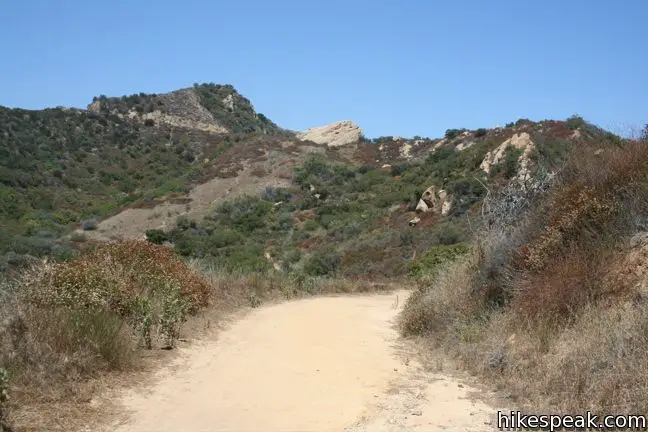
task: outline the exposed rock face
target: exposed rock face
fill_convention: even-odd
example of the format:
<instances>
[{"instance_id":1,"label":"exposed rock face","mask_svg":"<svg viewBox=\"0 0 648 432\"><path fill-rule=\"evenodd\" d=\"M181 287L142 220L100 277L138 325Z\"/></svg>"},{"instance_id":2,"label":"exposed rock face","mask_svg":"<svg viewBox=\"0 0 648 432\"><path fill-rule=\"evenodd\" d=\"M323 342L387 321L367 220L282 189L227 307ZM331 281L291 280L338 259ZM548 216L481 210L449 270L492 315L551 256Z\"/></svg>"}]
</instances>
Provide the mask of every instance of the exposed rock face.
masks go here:
<instances>
[{"instance_id":1,"label":"exposed rock face","mask_svg":"<svg viewBox=\"0 0 648 432\"><path fill-rule=\"evenodd\" d=\"M328 125L309 129L296 135L299 139L304 141L308 140L320 144L325 144L331 147L337 147L346 145L358 141L362 135L362 131L360 127L351 121L342 121Z\"/></svg>"},{"instance_id":2,"label":"exposed rock face","mask_svg":"<svg viewBox=\"0 0 648 432\"><path fill-rule=\"evenodd\" d=\"M183 89L164 94L158 95L154 98L164 107L163 110L157 109L150 112L142 113L132 109L126 113L112 112L121 117L124 116L132 120L141 122L152 121L154 125L166 124L175 127L190 129L196 129L211 133L220 134L229 133L229 130L217 122L209 111L201 104L198 96L193 89ZM102 104L99 99L88 105L88 111L101 112ZM229 107L234 108L234 100L231 94L222 101Z\"/></svg>"},{"instance_id":3,"label":"exposed rock face","mask_svg":"<svg viewBox=\"0 0 648 432\"><path fill-rule=\"evenodd\" d=\"M518 171L514 179L516 181L522 183L526 183L532 180L532 174L531 170L532 166L530 155L534 148L533 143L532 143L524 149L524 151L520 157L518 163Z\"/></svg>"},{"instance_id":4,"label":"exposed rock face","mask_svg":"<svg viewBox=\"0 0 648 432\"><path fill-rule=\"evenodd\" d=\"M234 99L232 93L222 100L224 106L228 109L232 111L234 110Z\"/></svg>"},{"instance_id":5,"label":"exposed rock face","mask_svg":"<svg viewBox=\"0 0 648 432\"><path fill-rule=\"evenodd\" d=\"M409 221L409 225L412 227L417 225L422 220L418 217L415 217Z\"/></svg>"},{"instance_id":6,"label":"exposed rock face","mask_svg":"<svg viewBox=\"0 0 648 432\"><path fill-rule=\"evenodd\" d=\"M101 110L101 104L99 100L97 100L88 105L88 111L95 112L99 113Z\"/></svg>"},{"instance_id":7,"label":"exposed rock face","mask_svg":"<svg viewBox=\"0 0 648 432\"><path fill-rule=\"evenodd\" d=\"M225 128L214 123L206 123L198 121L193 121L183 117L165 114L158 110L140 116L135 112L131 110L130 117L135 119L140 118L144 121L147 120L153 120L155 124L162 123L172 126L185 128L189 128L201 130L212 133L221 134L230 132Z\"/></svg>"},{"instance_id":8,"label":"exposed rock face","mask_svg":"<svg viewBox=\"0 0 648 432\"><path fill-rule=\"evenodd\" d=\"M457 145L456 148L457 151L461 151L469 148L473 146L476 143L473 141L467 141L465 142L463 141Z\"/></svg>"},{"instance_id":9,"label":"exposed rock face","mask_svg":"<svg viewBox=\"0 0 648 432\"><path fill-rule=\"evenodd\" d=\"M525 132L514 135L509 139L505 141L495 149L487 153L480 166L481 169L488 173L492 170L492 167L500 162L504 157L505 152L508 146L512 146L518 149L525 149L519 160L526 160L524 167L521 166L520 172L523 168L528 170L529 156L534 147L534 144L531 139L529 134Z\"/></svg>"},{"instance_id":10,"label":"exposed rock face","mask_svg":"<svg viewBox=\"0 0 648 432\"><path fill-rule=\"evenodd\" d=\"M408 143L406 143L401 147L400 148L400 156L407 159L411 158L411 154L410 154L412 147L412 145Z\"/></svg>"}]
</instances>

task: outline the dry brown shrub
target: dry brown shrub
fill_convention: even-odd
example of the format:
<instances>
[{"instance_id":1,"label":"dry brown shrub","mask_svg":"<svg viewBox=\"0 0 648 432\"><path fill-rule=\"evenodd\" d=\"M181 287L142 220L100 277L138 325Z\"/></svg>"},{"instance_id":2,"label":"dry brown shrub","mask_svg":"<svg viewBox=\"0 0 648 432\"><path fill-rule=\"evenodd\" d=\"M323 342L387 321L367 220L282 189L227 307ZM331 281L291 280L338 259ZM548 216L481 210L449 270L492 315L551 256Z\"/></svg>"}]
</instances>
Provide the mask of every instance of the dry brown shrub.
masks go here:
<instances>
[{"instance_id":1,"label":"dry brown shrub","mask_svg":"<svg viewBox=\"0 0 648 432\"><path fill-rule=\"evenodd\" d=\"M477 372L510 395L510 403L530 409L565 413L592 410L598 413L648 412L648 399L645 392L648 381L645 353L648 348L648 303L646 299L645 236L648 226L648 143L636 141L602 149L581 146L577 148L549 194L510 221L511 229L498 232L484 231L474 266L451 264L448 274L413 294L402 315L402 330L407 334L423 334L468 369ZM495 295L507 299L495 305L487 300Z\"/></svg>"}]
</instances>

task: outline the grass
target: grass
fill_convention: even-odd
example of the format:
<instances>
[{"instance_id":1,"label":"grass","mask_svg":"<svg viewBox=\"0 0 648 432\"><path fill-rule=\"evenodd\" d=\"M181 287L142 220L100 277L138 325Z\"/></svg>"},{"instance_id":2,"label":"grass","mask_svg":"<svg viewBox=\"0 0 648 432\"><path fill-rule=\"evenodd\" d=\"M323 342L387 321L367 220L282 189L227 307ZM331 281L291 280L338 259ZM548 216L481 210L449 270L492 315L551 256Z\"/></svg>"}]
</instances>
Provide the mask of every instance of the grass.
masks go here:
<instances>
[{"instance_id":1,"label":"grass","mask_svg":"<svg viewBox=\"0 0 648 432\"><path fill-rule=\"evenodd\" d=\"M132 241L101 246L70 262L41 263L13 281L6 281L0 293L0 393L10 396L0 400L0 422L11 421L18 430L38 430L45 423L52 429L52 420L45 417L55 414L61 425L81 415L90 400L103 388L101 383L116 375L125 377L142 370L165 351L150 349L172 347L182 334L198 334L200 317L219 319L227 313L241 309L258 307L264 303L309 296L373 291L388 289L387 285L321 276L291 275L270 269L262 274L233 270L202 259L181 260L168 247L144 242Z\"/></svg>"},{"instance_id":2,"label":"grass","mask_svg":"<svg viewBox=\"0 0 648 432\"><path fill-rule=\"evenodd\" d=\"M516 195L506 195L502 214L492 214L493 227L474 226L483 200L493 201L493 191L516 171L517 154L511 152L500 176L487 176L478 168L486 153L507 139L496 132L475 133L475 145L457 152L453 141L409 162L395 164L391 172L368 164L358 166L313 155L295 167L293 188L275 188L221 203L203 220L178 219L175 228L146 231L150 243L130 242L98 247L78 235L67 245L59 237L86 219L88 229L96 228L96 217L105 217L128 205L147 205L161 197L182 193L188 185L218 174L225 167L252 158L261 143L268 146L275 126L263 116L256 115L243 97L233 95L240 113L219 111L232 88L220 86L195 86L203 105L240 134L217 138L195 131L170 135L166 129L127 123L109 113L34 112L26 121L22 111L0 109L0 116L12 125L9 148L24 148L0 172L0 216L9 228L0 230L0 267L21 266L28 271L0 300L0 370L8 370L11 400L0 402L0 421L13 418L19 426L30 424L29 411L66 410L86 403L101 376L138 370L153 348L172 348L182 332L191 332L195 314L216 313L288 298L385 289L378 281L413 278L419 285L403 316L402 327L406 335L421 334L449 350L471 367L530 398L542 396L539 385L554 385L539 376L540 370L555 381L562 376L547 369L565 352L581 355L565 342L581 324L593 326L613 344L617 334L626 334L641 342L643 312L633 309L624 316L624 327L608 327L591 317L612 317L613 306L635 295L625 282L613 293L610 284L600 282L624 255L603 253L624 246L632 224L642 221L645 153L640 147L610 148L596 158L588 147L570 158L559 138L538 136L536 163L559 167L568 159L554 192L519 207ZM426 214L414 230L407 223L422 192L430 186L449 191L454 205L448 217ZM156 96L138 95L120 99L101 98L102 108L126 112L134 105L141 110L162 109ZM633 354L621 363L607 363L640 371ZM192 164L199 142L207 143L199 162ZM609 349L624 356L631 345L616 344ZM44 264L24 254L58 258ZM520 380L521 371L537 379L532 385ZM86 131L76 142L72 125ZM464 130L451 130L449 134L458 142ZM71 142L67 152L59 151L60 141ZM472 233L487 233L474 245ZM561 385L576 395L568 380ZM30 163L47 161L36 169ZM215 165L204 160L219 158Z\"/></svg>"},{"instance_id":3,"label":"grass","mask_svg":"<svg viewBox=\"0 0 648 432\"><path fill-rule=\"evenodd\" d=\"M645 216L648 212L648 145L640 141L607 148L597 155L594 147L582 146L572 151L550 191L529 198L526 206L513 207L492 202L491 222L482 228L469 253L443 265L432 280L421 284L406 306L400 321L402 334L422 336L440 352L456 358L462 367L475 372L509 393L513 403L530 409L564 413L590 410L600 413L648 412L648 402L644 391L648 383L648 371L643 354L648 348L648 304L645 300L645 273L639 272L647 245L632 239L646 231Z\"/></svg>"},{"instance_id":4,"label":"grass","mask_svg":"<svg viewBox=\"0 0 648 432\"><path fill-rule=\"evenodd\" d=\"M26 273L18 280L7 284L0 306L3 318L0 328L0 368L8 371L11 384L11 406L67 403L78 386L105 373L130 371L138 368L140 347L151 349L159 339L160 347L173 346L179 335L180 327L188 317L207 305L211 289L206 279L195 273L167 248L143 242L127 242L102 246L73 261L41 264Z\"/></svg>"}]
</instances>

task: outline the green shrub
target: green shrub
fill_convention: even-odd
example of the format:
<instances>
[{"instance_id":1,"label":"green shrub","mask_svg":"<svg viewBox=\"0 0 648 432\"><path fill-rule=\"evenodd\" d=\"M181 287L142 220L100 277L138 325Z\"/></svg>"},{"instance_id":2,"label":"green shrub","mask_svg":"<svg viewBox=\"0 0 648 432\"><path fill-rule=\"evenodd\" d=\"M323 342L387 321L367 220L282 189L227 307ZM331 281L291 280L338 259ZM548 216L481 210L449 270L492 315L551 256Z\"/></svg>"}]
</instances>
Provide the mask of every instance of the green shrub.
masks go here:
<instances>
[{"instance_id":1,"label":"green shrub","mask_svg":"<svg viewBox=\"0 0 648 432\"><path fill-rule=\"evenodd\" d=\"M308 258L304 266L304 270L308 275L315 276L325 276L334 273L340 264L340 257L338 253L330 251L320 251L316 252Z\"/></svg>"},{"instance_id":2,"label":"green shrub","mask_svg":"<svg viewBox=\"0 0 648 432\"><path fill-rule=\"evenodd\" d=\"M244 233L249 233L266 227L269 222L269 217L272 210L272 204L259 198L250 196L245 196L231 201L227 201L221 204L211 215L210 219L219 223L236 229Z\"/></svg>"},{"instance_id":3,"label":"green shrub","mask_svg":"<svg viewBox=\"0 0 648 432\"><path fill-rule=\"evenodd\" d=\"M445 133L445 137L446 139L451 140L455 138L461 134L464 130L465 129L447 129Z\"/></svg>"},{"instance_id":4,"label":"green shrub","mask_svg":"<svg viewBox=\"0 0 648 432\"><path fill-rule=\"evenodd\" d=\"M230 229L219 229L212 232L206 240L206 245L211 250L225 247L234 245L242 241L243 239L242 235L235 231Z\"/></svg>"},{"instance_id":5,"label":"green shrub","mask_svg":"<svg viewBox=\"0 0 648 432\"><path fill-rule=\"evenodd\" d=\"M406 172L408 170L409 166L409 165L405 163L402 163L398 164L392 164L391 169L391 175L395 177L395 176L399 176Z\"/></svg>"},{"instance_id":6,"label":"green shrub","mask_svg":"<svg viewBox=\"0 0 648 432\"><path fill-rule=\"evenodd\" d=\"M8 413L9 391L9 375L8 371L4 368L0 367L0 432L11 432L8 423Z\"/></svg>"},{"instance_id":7,"label":"green shrub","mask_svg":"<svg viewBox=\"0 0 648 432\"><path fill-rule=\"evenodd\" d=\"M177 338L177 328L188 314L207 304L209 289L207 282L195 274L166 247L144 242L131 241L123 243L105 245L74 261L54 264L24 284L30 303L42 308L62 308L76 314L114 313L127 321L142 337L147 347L151 347L153 330L157 327L166 338L166 343L171 346ZM78 321L84 325L90 322L83 318Z\"/></svg>"},{"instance_id":8,"label":"green shrub","mask_svg":"<svg viewBox=\"0 0 648 432\"><path fill-rule=\"evenodd\" d=\"M277 218L277 222L276 227L277 227L279 231L285 231L289 230L293 227L294 221L292 216L291 213L281 213Z\"/></svg>"},{"instance_id":9,"label":"green shrub","mask_svg":"<svg viewBox=\"0 0 648 432\"><path fill-rule=\"evenodd\" d=\"M514 177L517 173L518 169L518 163L519 159L523 152L523 149L512 147L514 146L508 146L505 150L503 159L496 165L492 168L491 175L495 176L503 172L505 178L510 179Z\"/></svg>"},{"instance_id":10,"label":"green shrub","mask_svg":"<svg viewBox=\"0 0 648 432\"><path fill-rule=\"evenodd\" d=\"M304 221L303 229L306 231L316 231L319 226L319 224L314 220L309 220L311 219Z\"/></svg>"},{"instance_id":11,"label":"green shrub","mask_svg":"<svg viewBox=\"0 0 648 432\"><path fill-rule=\"evenodd\" d=\"M275 203L278 202L285 202L290 201L293 196L293 194L290 190L283 188L266 187L264 191L262 192L261 197L264 200Z\"/></svg>"},{"instance_id":12,"label":"green shrub","mask_svg":"<svg viewBox=\"0 0 648 432\"><path fill-rule=\"evenodd\" d=\"M419 278L424 278L433 279L441 265L451 262L462 256L466 255L470 249L466 244L461 243L457 244L441 244L430 249L424 256L408 265L408 273L410 277Z\"/></svg>"},{"instance_id":13,"label":"green shrub","mask_svg":"<svg viewBox=\"0 0 648 432\"><path fill-rule=\"evenodd\" d=\"M168 237L164 231L160 229L150 229L145 232L145 233L147 241L148 241L155 244L161 244L168 240Z\"/></svg>"},{"instance_id":14,"label":"green shrub","mask_svg":"<svg viewBox=\"0 0 648 432\"><path fill-rule=\"evenodd\" d=\"M474 136L477 137L482 137L488 134L488 130L484 128L479 128L474 132Z\"/></svg>"},{"instance_id":15,"label":"green shrub","mask_svg":"<svg viewBox=\"0 0 648 432\"><path fill-rule=\"evenodd\" d=\"M566 121L567 126L571 129L573 130L577 129L586 125L586 124L585 120L581 117L577 115L571 115Z\"/></svg>"},{"instance_id":16,"label":"green shrub","mask_svg":"<svg viewBox=\"0 0 648 432\"><path fill-rule=\"evenodd\" d=\"M221 249L218 254L214 256L219 266L229 271L237 272L245 274L248 273L256 273L263 272L270 269L271 265L263 255L263 249L260 245L249 242L241 245L232 246Z\"/></svg>"},{"instance_id":17,"label":"green shrub","mask_svg":"<svg viewBox=\"0 0 648 432\"><path fill-rule=\"evenodd\" d=\"M457 229L450 225L451 226L445 226L437 235L439 244L444 245L453 245L457 243L462 239L462 235Z\"/></svg>"},{"instance_id":18,"label":"green shrub","mask_svg":"<svg viewBox=\"0 0 648 432\"><path fill-rule=\"evenodd\" d=\"M547 139L540 137L536 137L534 141L536 142L535 151L531 156L536 159L539 164L549 169L552 169L560 165L567 160L569 154L573 146L571 141L559 139Z\"/></svg>"},{"instance_id":19,"label":"green shrub","mask_svg":"<svg viewBox=\"0 0 648 432\"><path fill-rule=\"evenodd\" d=\"M96 230L98 226L98 222L94 219L90 219L82 222L82 229L85 231Z\"/></svg>"}]
</instances>

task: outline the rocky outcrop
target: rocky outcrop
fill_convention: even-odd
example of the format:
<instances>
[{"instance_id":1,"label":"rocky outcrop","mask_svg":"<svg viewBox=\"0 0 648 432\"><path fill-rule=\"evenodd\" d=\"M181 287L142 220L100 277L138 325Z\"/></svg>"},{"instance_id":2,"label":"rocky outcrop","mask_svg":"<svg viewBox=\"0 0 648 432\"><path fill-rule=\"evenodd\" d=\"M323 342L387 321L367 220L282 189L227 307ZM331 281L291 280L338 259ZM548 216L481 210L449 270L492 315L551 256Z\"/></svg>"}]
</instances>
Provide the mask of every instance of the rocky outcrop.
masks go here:
<instances>
[{"instance_id":1,"label":"rocky outcrop","mask_svg":"<svg viewBox=\"0 0 648 432\"><path fill-rule=\"evenodd\" d=\"M452 198L448 195L446 191L442 189L437 192L435 186L429 186L424 192L416 207L416 213L424 213L431 212L445 216L449 213L452 207Z\"/></svg>"},{"instance_id":2,"label":"rocky outcrop","mask_svg":"<svg viewBox=\"0 0 648 432\"><path fill-rule=\"evenodd\" d=\"M230 94L222 100L223 105L228 109L231 111L233 111L235 107L234 104L234 98L232 94Z\"/></svg>"},{"instance_id":3,"label":"rocky outcrop","mask_svg":"<svg viewBox=\"0 0 648 432\"><path fill-rule=\"evenodd\" d=\"M312 128L296 135L301 141L311 141L320 144L325 144L330 147L337 147L347 145L358 141L362 136L362 131L360 127L351 121L342 121L328 125Z\"/></svg>"},{"instance_id":4,"label":"rocky outcrop","mask_svg":"<svg viewBox=\"0 0 648 432\"><path fill-rule=\"evenodd\" d=\"M192 129L196 129L211 133L224 134L229 132L227 129L214 123L207 123L191 120L184 117L165 114L158 110L141 115L133 111L129 112L129 117L143 121L149 120L154 122L154 124L165 124L171 126Z\"/></svg>"},{"instance_id":5,"label":"rocky outcrop","mask_svg":"<svg viewBox=\"0 0 648 432\"><path fill-rule=\"evenodd\" d=\"M101 102L98 100L96 100L87 106L88 111L99 113L100 111L101 113Z\"/></svg>"},{"instance_id":6,"label":"rocky outcrop","mask_svg":"<svg viewBox=\"0 0 648 432\"><path fill-rule=\"evenodd\" d=\"M451 200L447 200L442 203L441 211L441 215L444 216L448 215L450 211L452 208L452 202Z\"/></svg>"},{"instance_id":7,"label":"rocky outcrop","mask_svg":"<svg viewBox=\"0 0 648 432\"><path fill-rule=\"evenodd\" d=\"M429 211L430 211L430 209L426 202L422 199L420 199L415 209L417 213L425 213Z\"/></svg>"},{"instance_id":8,"label":"rocky outcrop","mask_svg":"<svg viewBox=\"0 0 648 432\"><path fill-rule=\"evenodd\" d=\"M465 150L473 146L476 143L473 141L462 141L456 146L456 150L459 151Z\"/></svg>"},{"instance_id":9,"label":"rocky outcrop","mask_svg":"<svg viewBox=\"0 0 648 432\"><path fill-rule=\"evenodd\" d=\"M408 143L406 143L401 147L400 147L399 151L402 158L410 159L412 157L410 153L412 148L412 145Z\"/></svg>"},{"instance_id":10,"label":"rocky outcrop","mask_svg":"<svg viewBox=\"0 0 648 432\"><path fill-rule=\"evenodd\" d=\"M446 216L450 211L452 207L452 199L447 193L445 190L440 190L438 194L439 196L440 212L442 216Z\"/></svg>"},{"instance_id":11,"label":"rocky outcrop","mask_svg":"<svg viewBox=\"0 0 648 432\"><path fill-rule=\"evenodd\" d=\"M524 149L523 153L520 157L520 174L523 170L527 171L529 168L529 153L534 149L534 144L527 132L521 132L523 133L516 134L501 144L495 149L487 153L480 166L481 169L489 174L494 166L501 162L504 157L507 148L511 146L517 149ZM526 172L525 171L524 176L530 173Z\"/></svg>"}]
</instances>

